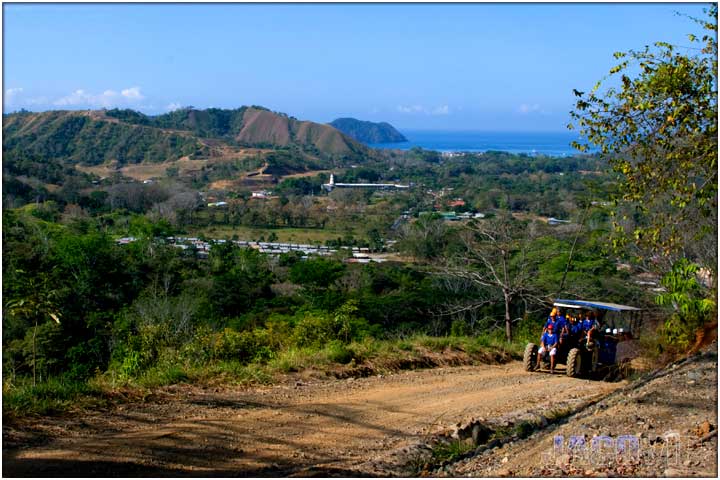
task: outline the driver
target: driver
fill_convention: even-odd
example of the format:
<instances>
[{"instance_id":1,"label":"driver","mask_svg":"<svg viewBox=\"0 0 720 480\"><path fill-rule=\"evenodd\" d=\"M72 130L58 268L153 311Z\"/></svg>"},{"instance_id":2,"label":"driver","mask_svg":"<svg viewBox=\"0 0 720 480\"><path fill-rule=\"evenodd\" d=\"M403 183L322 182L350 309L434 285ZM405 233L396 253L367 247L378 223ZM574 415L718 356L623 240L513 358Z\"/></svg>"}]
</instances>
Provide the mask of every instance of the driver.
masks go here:
<instances>
[{"instance_id":1,"label":"driver","mask_svg":"<svg viewBox=\"0 0 720 480\"><path fill-rule=\"evenodd\" d=\"M541 337L541 346L538 352L537 365L537 369L539 369L541 360L545 353L548 352L550 356L550 372L554 374L555 356L557 352L558 340L558 335L554 331L554 324L550 324L547 326L547 330Z\"/></svg>"}]
</instances>

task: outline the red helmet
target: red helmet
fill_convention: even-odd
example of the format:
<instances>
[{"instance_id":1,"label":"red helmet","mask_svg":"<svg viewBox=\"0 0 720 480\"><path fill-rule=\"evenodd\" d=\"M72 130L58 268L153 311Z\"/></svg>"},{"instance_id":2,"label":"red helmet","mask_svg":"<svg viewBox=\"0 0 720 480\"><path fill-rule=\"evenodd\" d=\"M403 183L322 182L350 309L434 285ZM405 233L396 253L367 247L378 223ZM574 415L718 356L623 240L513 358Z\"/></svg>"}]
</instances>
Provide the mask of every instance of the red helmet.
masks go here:
<instances>
[{"instance_id":1,"label":"red helmet","mask_svg":"<svg viewBox=\"0 0 720 480\"><path fill-rule=\"evenodd\" d=\"M553 325L551 324L547 326L548 330L552 330L553 329Z\"/></svg>"}]
</instances>

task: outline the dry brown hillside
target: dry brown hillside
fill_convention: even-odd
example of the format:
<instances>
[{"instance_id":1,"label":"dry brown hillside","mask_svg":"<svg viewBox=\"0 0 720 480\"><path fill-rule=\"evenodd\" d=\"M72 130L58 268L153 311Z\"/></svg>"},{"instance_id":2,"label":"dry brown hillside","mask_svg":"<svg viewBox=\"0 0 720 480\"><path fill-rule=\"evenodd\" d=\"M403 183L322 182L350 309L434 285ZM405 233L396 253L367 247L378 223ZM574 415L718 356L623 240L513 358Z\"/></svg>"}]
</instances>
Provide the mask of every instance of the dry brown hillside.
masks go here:
<instances>
[{"instance_id":1,"label":"dry brown hillside","mask_svg":"<svg viewBox=\"0 0 720 480\"><path fill-rule=\"evenodd\" d=\"M245 112L243 118L243 126L235 139L240 142L253 145L264 144L271 144L281 146L286 146L293 143L303 146L314 146L321 152L328 154L345 154L367 150L364 146L346 136L333 127L308 121L300 121L269 111L252 108L248 108Z\"/></svg>"}]
</instances>

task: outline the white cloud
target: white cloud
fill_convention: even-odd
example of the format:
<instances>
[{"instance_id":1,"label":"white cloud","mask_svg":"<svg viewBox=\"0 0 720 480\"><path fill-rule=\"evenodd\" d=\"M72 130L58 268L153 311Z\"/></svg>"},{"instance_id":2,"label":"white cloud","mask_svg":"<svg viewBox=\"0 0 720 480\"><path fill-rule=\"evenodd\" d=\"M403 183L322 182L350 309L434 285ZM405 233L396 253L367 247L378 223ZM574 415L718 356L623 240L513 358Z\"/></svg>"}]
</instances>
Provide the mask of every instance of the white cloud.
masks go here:
<instances>
[{"instance_id":1,"label":"white cloud","mask_svg":"<svg viewBox=\"0 0 720 480\"><path fill-rule=\"evenodd\" d=\"M113 90L108 89L100 94L95 94L79 89L66 96L59 98L52 103L57 106L80 106L102 108L131 105L145 98L142 94L139 87L132 87L123 90L119 93Z\"/></svg>"},{"instance_id":2,"label":"white cloud","mask_svg":"<svg viewBox=\"0 0 720 480\"><path fill-rule=\"evenodd\" d=\"M12 104L18 95L22 93L25 90L21 87L16 87L18 88L9 88L5 90L5 94L4 98L6 104Z\"/></svg>"},{"instance_id":3,"label":"white cloud","mask_svg":"<svg viewBox=\"0 0 720 480\"><path fill-rule=\"evenodd\" d=\"M540 111L540 105L538 104L521 104L518 109L519 113L526 114L527 114Z\"/></svg>"},{"instance_id":4,"label":"white cloud","mask_svg":"<svg viewBox=\"0 0 720 480\"><path fill-rule=\"evenodd\" d=\"M167 111L171 112L182 108L182 105L178 102L172 102L166 106Z\"/></svg>"},{"instance_id":5,"label":"white cloud","mask_svg":"<svg viewBox=\"0 0 720 480\"><path fill-rule=\"evenodd\" d=\"M415 114L438 115L447 115L450 113L450 109L449 105L443 105L435 107L429 108L422 105L401 105L397 107L397 111L402 113Z\"/></svg>"},{"instance_id":6,"label":"white cloud","mask_svg":"<svg viewBox=\"0 0 720 480\"><path fill-rule=\"evenodd\" d=\"M397 110L402 113L421 113L426 111L424 107L420 105L405 106L401 105L397 107Z\"/></svg>"},{"instance_id":7,"label":"white cloud","mask_svg":"<svg viewBox=\"0 0 720 480\"><path fill-rule=\"evenodd\" d=\"M122 96L128 99L135 100L140 100L144 99L144 97L141 93L140 91L140 87L135 86L137 87L132 87L121 91Z\"/></svg>"}]
</instances>

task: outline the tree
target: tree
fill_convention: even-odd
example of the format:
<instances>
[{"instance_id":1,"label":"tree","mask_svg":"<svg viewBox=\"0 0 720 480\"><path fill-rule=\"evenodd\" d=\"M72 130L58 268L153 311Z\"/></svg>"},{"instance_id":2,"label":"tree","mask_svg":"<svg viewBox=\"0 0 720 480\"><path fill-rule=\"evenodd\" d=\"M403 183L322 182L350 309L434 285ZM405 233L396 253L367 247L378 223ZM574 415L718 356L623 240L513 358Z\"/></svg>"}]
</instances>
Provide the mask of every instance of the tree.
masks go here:
<instances>
[{"instance_id":1,"label":"tree","mask_svg":"<svg viewBox=\"0 0 720 480\"><path fill-rule=\"evenodd\" d=\"M438 215L433 214L431 215L422 215L414 222L404 224L400 233L401 249L405 252L420 260L427 260L436 258L442 254L447 247L448 239L448 229L445 221Z\"/></svg>"},{"instance_id":2,"label":"tree","mask_svg":"<svg viewBox=\"0 0 720 480\"><path fill-rule=\"evenodd\" d=\"M512 322L511 308L514 301L521 298L531 298L541 303L532 293L533 275L535 263L528 254L535 235L535 229L524 222L520 222L507 215L492 219L470 222L461 236L464 248L462 253L451 256L451 261L444 269L444 273L451 278L467 281L484 293L483 298L466 308L478 308L484 305L502 301L504 306L504 321L506 338L508 342L512 341Z\"/></svg>"},{"instance_id":3,"label":"tree","mask_svg":"<svg viewBox=\"0 0 720 480\"><path fill-rule=\"evenodd\" d=\"M45 274L41 274L38 281L32 277L26 277L26 282L25 295L13 299L8 302L6 306L9 312L13 316L23 318L34 322L32 338L32 354L33 386L36 386L37 354L37 337L39 322L47 319L51 319L59 325L61 314L57 305L57 301L58 291L50 287L50 280L49 276ZM25 275L24 271L18 271L17 274Z\"/></svg>"},{"instance_id":4,"label":"tree","mask_svg":"<svg viewBox=\"0 0 720 480\"><path fill-rule=\"evenodd\" d=\"M574 122L569 128L578 128L586 143L575 142L575 146L583 151L594 145L599 148L614 170L622 175L618 199L624 208L614 222L616 233L615 246L627 246L629 233L635 245L647 253L666 257L669 265L676 256L693 256L715 272L717 259L717 163L718 153L717 54L717 4L709 8L709 21L694 19L706 31L702 38L687 36L694 47L678 47L661 41L640 51L619 52L614 55L621 62L611 69L608 77L596 84L589 94L574 90L578 99L571 115ZM601 85L619 78L619 84L601 92Z\"/></svg>"}]
</instances>

